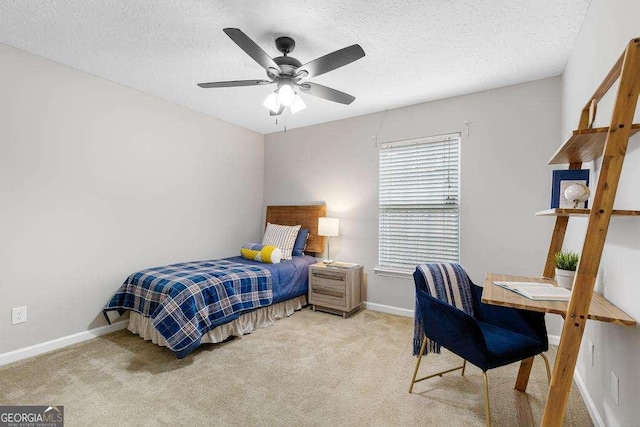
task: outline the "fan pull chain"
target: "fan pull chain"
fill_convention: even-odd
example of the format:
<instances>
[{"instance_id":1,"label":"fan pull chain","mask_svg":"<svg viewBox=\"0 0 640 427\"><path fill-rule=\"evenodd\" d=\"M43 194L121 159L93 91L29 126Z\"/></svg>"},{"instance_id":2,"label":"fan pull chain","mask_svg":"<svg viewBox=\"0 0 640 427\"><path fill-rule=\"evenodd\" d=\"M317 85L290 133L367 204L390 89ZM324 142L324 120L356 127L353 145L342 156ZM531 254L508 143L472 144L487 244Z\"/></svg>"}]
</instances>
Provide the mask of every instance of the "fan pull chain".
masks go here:
<instances>
[{"instance_id":1,"label":"fan pull chain","mask_svg":"<svg viewBox=\"0 0 640 427\"><path fill-rule=\"evenodd\" d=\"M287 132L287 124L286 120L287 116L285 112L284 117L284 132ZM280 117L276 116L275 120L275 124L277 125L279 124L278 119Z\"/></svg>"}]
</instances>

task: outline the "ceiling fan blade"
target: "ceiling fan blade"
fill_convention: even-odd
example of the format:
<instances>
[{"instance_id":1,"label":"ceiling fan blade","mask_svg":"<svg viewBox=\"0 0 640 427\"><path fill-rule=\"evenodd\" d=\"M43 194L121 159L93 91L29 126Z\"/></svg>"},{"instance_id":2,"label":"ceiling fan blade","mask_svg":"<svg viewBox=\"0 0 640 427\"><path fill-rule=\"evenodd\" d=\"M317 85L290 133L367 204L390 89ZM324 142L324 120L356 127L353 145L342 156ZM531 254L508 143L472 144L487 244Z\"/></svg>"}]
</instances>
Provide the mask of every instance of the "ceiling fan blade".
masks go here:
<instances>
[{"instance_id":1,"label":"ceiling fan blade","mask_svg":"<svg viewBox=\"0 0 640 427\"><path fill-rule=\"evenodd\" d=\"M270 71L274 74L279 74L281 71L280 67L274 62L272 58L251 39L247 35L237 28L225 28L223 31L244 51L267 71Z\"/></svg>"},{"instance_id":2,"label":"ceiling fan blade","mask_svg":"<svg viewBox=\"0 0 640 427\"><path fill-rule=\"evenodd\" d=\"M272 111L270 111L270 116L277 116L282 114L286 106L282 105L278 108L280 109L276 112Z\"/></svg>"},{"instance_id":3,"label":"ceiling fan blade","mask_svg":"<svg viewBox=\"0 0 640 427\"><path fill-rule=\"evenodd\" d=\"M259 80L255 79L253 80L226 81L219 82L199 83L197 85L202 88L213 88L234 87L243 86L264 85L271 84L275 82L268 80Z\"/></svg>"},{"instance_id":4,"label":"ceiling fan blade","mask_svg":"<svg viewBox=\"0 0 640 427\"><path fill-rule=\"evenodd\" d=\"M329 100L335 102L347 105L351 104L355 99L353 96L343 92L322 85L306 82L298 85L302 92L311 95Z\"/></svg>"},{"instance_id":5,"label":"ceiling fan blade","mask_svg":"<svg viewBox=\"0 0 640 427\"><path fill-rule=\"evenodd\" d=\"M311 61L301 66L297 71L296 76L303 78L309 78L317 76L341 67L357 60L365 56L365 53L359 44L355 44L333 52Z\"/></svg>"}]
</instances>

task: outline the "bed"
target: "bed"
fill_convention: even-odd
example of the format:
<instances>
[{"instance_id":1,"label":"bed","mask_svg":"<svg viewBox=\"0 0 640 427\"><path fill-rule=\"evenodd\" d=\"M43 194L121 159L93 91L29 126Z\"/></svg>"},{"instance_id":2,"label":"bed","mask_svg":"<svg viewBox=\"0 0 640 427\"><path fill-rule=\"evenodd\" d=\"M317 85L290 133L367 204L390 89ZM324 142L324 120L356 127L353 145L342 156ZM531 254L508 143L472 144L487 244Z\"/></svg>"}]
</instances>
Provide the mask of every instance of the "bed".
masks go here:
<instances>
[{"instance_id":1,"label":"bed","mask_svg":"<svg viewBox=\"0 0 640 427\"><path fill-rule=\"evenodd\" d=\"M186 262L147 269L131 274L106 305L103 312L108 322L112 322L125 312L129 312L128 330L158 345L169 348L179 358L184 358L203 343L216 343L224 341L232 336L241 336L263 327L271 325L276 319L289 316L307 304L308 282L308 267L317 261L311 254L322 252L325 239L317 234L317 218L326 216L326 207L322 205L307 205L303 206L267 206L266 223L294 226L298 225L310 231L303 254L272 264L267 264L237 256L216 260Z\"/></svg>"}]
</instances>

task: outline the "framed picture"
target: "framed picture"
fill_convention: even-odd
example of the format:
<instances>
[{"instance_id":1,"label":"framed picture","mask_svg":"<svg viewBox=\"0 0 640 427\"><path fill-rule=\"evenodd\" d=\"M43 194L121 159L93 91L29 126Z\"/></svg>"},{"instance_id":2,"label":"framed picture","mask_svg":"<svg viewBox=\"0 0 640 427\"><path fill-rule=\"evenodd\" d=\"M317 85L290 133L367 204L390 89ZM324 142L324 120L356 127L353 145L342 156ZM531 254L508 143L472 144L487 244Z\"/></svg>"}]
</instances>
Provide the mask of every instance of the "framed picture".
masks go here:
<instances>
[{"instance_id":1,"label":"framed picture","mask_svg":"<svg viewBox=\"0 0 640 427\"><path fill-rule=\"evenodd\" d=\"M577 169L573 170L554 170L552 178L551 208L573 208L575 204L564 197L564 193L567 187L574 184L582 184L588 186L589 184L589 169ZM585 201L579 208L587 208L589 202Z\"/></svg>"}]
</instances>

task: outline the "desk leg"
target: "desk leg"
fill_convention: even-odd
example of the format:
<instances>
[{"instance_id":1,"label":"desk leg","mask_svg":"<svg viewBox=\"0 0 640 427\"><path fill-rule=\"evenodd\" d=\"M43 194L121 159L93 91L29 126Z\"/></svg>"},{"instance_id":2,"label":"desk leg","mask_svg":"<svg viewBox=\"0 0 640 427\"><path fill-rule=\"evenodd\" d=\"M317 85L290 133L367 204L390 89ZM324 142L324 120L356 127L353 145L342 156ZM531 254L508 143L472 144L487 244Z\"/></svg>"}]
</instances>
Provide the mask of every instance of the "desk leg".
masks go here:
<instances>
[{"instance_id":1,"label":"desk leg","mask_svg":"<svg viewBox=\"0 0 640 427\"><path fill-rule=\"evenodd\" d=\"M514 390L515 395L520 427L533 427L534 425L527 393L516 390Z\"/></svg>"},{"instance_id":2,"label":"desk leg","mask_svg":"<svg viewBox=\"0 0 640 427\"><path fill-rule=\"evenodd\" d=\"M516 393L517 408L519 416L520 426L533 426L533 422L526 391L533 363L534 357L529 357L531 358L523 359L521 362L515 387Z\"/></svg>"},{"instance_id":3,"label":"desk leg","mask_svg":"<svg viewBox=\"0 0 640 427\"><path fill-rule=\"evenodd\" d=\"M521 362L516 382L515 389L522 392L525 392L527 387L531 371L533 364L534 357L529 357L531 358L523 359Z\"/></svg>"}]
</instances>

